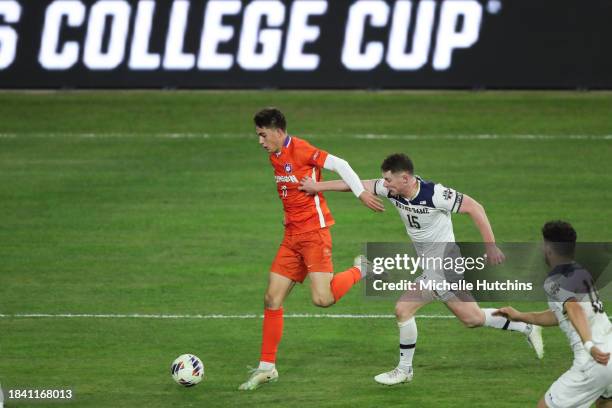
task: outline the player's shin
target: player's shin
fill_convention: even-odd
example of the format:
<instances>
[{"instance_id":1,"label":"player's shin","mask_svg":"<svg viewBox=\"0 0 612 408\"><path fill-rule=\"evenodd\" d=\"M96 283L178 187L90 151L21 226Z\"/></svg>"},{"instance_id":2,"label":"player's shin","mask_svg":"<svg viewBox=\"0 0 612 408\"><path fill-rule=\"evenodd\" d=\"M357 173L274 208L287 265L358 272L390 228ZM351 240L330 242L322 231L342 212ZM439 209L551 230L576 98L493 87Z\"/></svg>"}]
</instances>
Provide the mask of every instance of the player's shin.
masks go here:
<instances>
[{"instance_id":1,"label":"player's shin","mask_svg":"<svg viewBox=\"0 0 612 408\"><path fill-rule=\"evenodd\" d=\"M339 301L361 278L361 274L360 270L356 267L352 267L347 270L339 273L334 276L330 283L330 288L332 292L335 302Z\"/></svg>"},{"instance_id":2,"label":"player's shin","mask_svg":"<svg viewBox=\"0 0 612 408\"><path fill-rule=\"evenodd\" d=\"M269 370L274 368L278 346L282 338L283 326L283 310L282 307L278 310L264 309L264 315L262 337L261 355L259 369Z\"/></svg>"},{"instance_id":3,"label":"player's shin","mask_svg":"<svg viewBox=\"0 0 612 408\"><path fill-rule=\"evenodd\" d=\"M501 316L494 316L493 314L497 309L487 308L482 310L485 315L485 321L484 326L505 330L517 331L522 333L528 335L531 330L531 326L523 322L514 322Z\"/></svg>"},{"instance_id":4,"label":"player's shin","mask_svg":"<svg viewBox=\"0 0 612 408\"><path fill-rule=\"evenodd\" d=\"M411 371L413 358L415 351L418 334L416 322L414 316L408 320L403 322L398 322L399 334L399 362L398 367L407 373Z\"/></svg>"}]
</instances>

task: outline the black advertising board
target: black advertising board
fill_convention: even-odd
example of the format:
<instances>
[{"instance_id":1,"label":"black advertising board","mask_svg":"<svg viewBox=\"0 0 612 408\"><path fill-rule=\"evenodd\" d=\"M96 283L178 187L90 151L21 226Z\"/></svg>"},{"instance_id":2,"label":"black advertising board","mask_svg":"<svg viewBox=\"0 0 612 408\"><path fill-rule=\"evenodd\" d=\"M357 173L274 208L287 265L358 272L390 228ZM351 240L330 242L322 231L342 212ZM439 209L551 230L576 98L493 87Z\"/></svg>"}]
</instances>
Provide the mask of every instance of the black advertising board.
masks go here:
<instances>
[{"instance_id":1,"label":"black advertising board","mask_svg":"<svg viewBox=\"0 0 612 408\"><path fill-rule=\"evenodd\" d=\"M0 88L311 88L430 89L492 88L509 89L599 89L612 88L612 2L605 0L395 0L250 0L163 0L0 0Z\"/></svg>"}]
</instances>

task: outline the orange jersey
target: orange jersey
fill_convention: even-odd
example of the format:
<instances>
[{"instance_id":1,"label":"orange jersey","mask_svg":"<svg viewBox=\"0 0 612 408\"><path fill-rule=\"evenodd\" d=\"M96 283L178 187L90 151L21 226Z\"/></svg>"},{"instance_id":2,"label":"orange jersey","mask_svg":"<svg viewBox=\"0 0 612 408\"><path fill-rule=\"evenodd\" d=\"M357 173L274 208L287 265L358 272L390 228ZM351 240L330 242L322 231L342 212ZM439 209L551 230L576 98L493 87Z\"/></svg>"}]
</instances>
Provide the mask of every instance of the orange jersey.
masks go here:
<instances>
[{"instance_id":1,"label":"orange jersey","mask_svg":"<svg viewBox=\"0 0 612 408\"><path fill-rule=\"evenodd\" d=\"M304 177L310 177L317 181L321 181L321 170L327 157L328 153L311 145L306 141L293 136L287 136L280 153L274 153L270 155L270 161L274 169L275 179L279 196L283 204L285 215L285 222L286 234L299 234L330 226L335 223L322 193L312 196L298 190L300 180Z\"/></svg>"}]
</instances>

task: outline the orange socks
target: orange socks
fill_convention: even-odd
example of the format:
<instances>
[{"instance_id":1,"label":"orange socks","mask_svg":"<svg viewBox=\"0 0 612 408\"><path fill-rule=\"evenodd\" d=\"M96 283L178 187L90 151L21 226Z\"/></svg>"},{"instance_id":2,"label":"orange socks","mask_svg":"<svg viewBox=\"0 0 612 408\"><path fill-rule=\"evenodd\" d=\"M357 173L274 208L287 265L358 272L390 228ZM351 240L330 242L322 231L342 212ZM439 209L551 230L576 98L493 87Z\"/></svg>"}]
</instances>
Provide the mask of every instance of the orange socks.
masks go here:
<instances>
[{"instance_id":1,"label":"orange socks","mask_svg":"<svg viewBox=\"0 0 612 408\"><path fill-rule=\"evenodd\" d=\"M276 355L280 341L281 341L283 329L283 310L282 307L277 310L264 309L263 330L261 352L261 356L260 361L264 362L275 363Z\"/></svg>"},{"instance_id":2,"label":"orange socks","mask_svg":"<svg viewBox=\"0 0 612 408\"><path fill-rule=\"evenodd\" d=\"M283 307L277 310L265 309L263 322L261 354L260 361L262 362L274 364L276 359L277 350L282 337L283 327ZM337 274L331 279L331 290L336 302L347 293L353 285L357 283L361 278L361 273L357 267L352 267L345 271Z\"/></svg>"},{"instance_id":3,"label":"orange socks","mask_svg":"<svg viewBox=\"0 0 612 408\"><path fill-rule=\"evenodd\" d=\"M356 267L352 267L347 270L343 272L337 274L332 278L331 283L331 290L333 295L336 302L346 294L354 284L356 284L361 278L361 274L360 270Z\"/></svg>"}]
</instances>

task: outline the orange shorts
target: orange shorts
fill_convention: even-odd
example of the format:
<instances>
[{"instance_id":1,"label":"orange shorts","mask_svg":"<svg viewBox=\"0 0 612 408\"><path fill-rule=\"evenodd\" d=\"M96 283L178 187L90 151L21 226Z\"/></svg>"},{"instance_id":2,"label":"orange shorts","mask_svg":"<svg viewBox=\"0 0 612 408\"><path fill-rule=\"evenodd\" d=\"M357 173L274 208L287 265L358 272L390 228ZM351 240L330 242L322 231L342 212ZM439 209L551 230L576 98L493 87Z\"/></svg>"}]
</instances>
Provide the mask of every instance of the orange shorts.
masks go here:
<instances>
[{"instance_id":1,"label":"orange shorts","mask_svg":"<svg viewBox=\"0 0 612 408\"><path fill-rule=\"evenodd\" d=\"M333 273L332 252L332 240L329 228L325 228L295 235L285 235L270 269L271 272L277 273L294 281L302 283L309 272L328 272Z\"/></svg>"}]
</instances>

